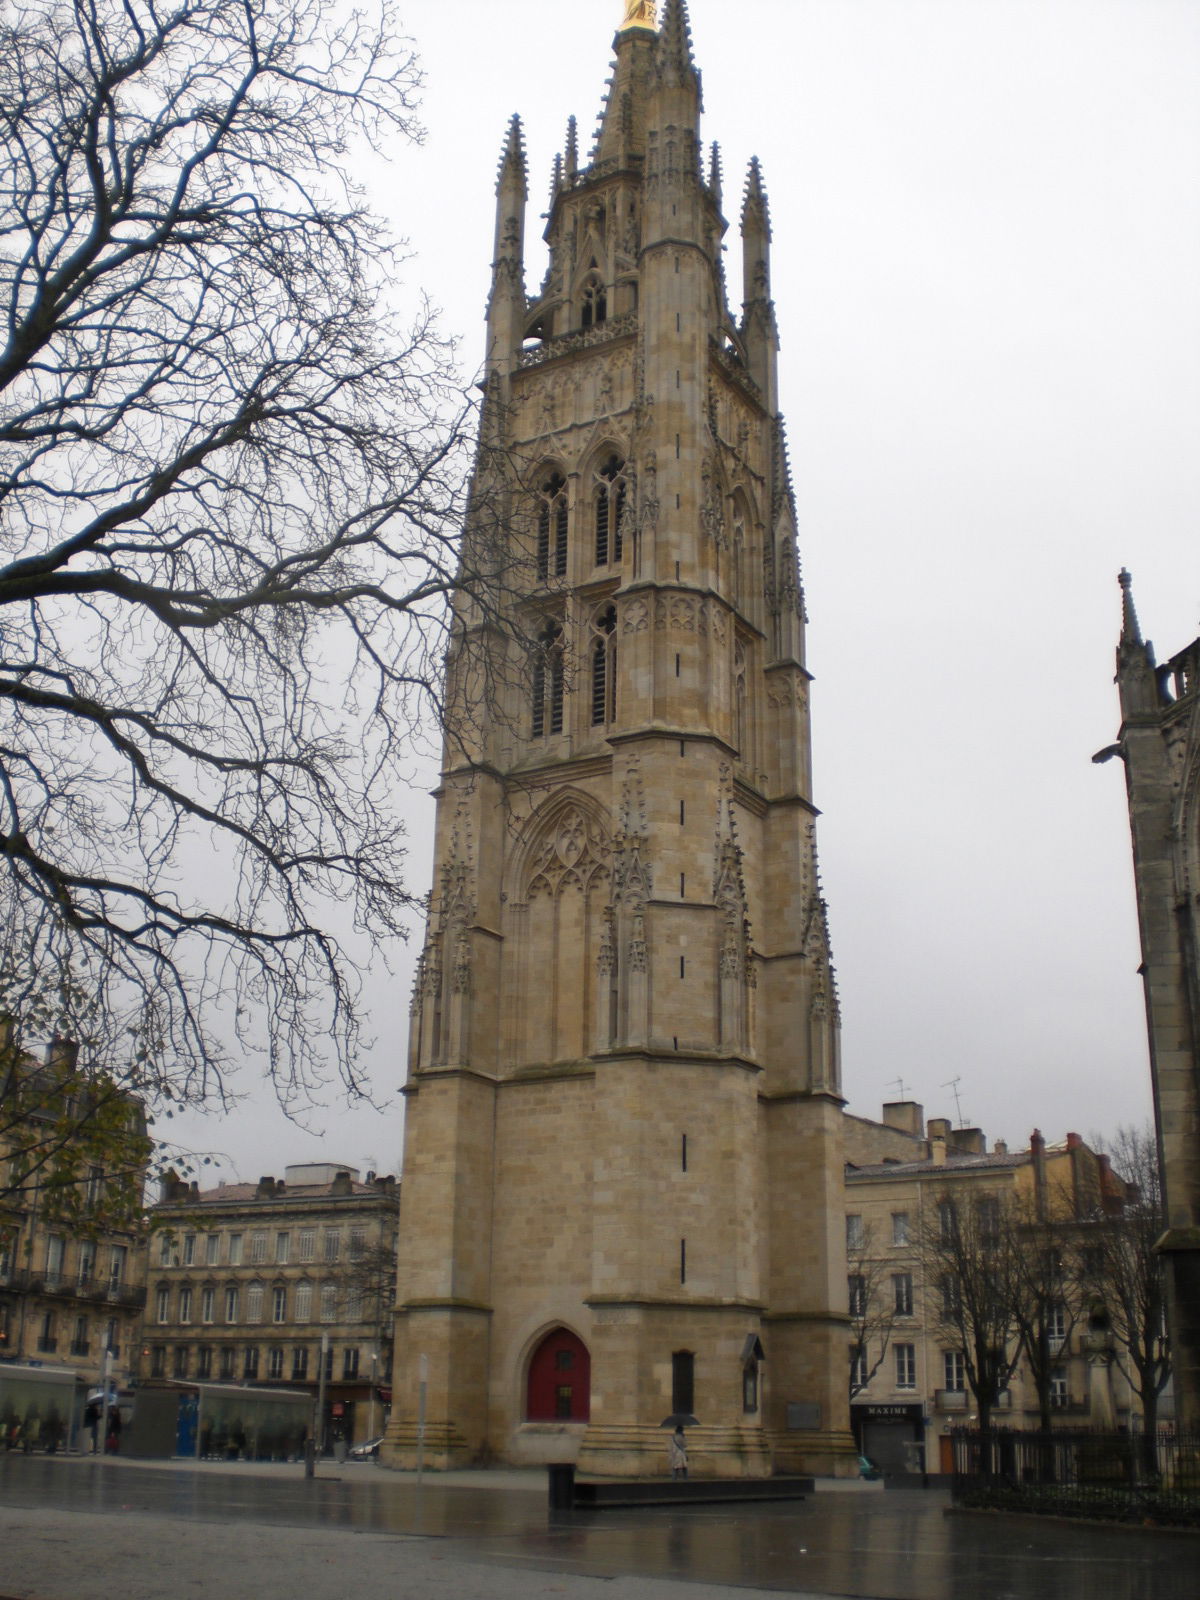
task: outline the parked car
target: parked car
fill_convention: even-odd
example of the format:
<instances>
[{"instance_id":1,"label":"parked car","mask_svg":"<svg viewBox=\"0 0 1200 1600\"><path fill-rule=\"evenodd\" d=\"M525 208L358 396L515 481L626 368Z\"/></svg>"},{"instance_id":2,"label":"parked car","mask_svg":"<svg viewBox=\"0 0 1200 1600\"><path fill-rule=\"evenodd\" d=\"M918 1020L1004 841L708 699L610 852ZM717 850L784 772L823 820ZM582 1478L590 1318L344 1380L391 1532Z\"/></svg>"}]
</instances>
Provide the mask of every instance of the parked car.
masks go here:
<instances>
[{"instance_id":1,"label":"parked car","mask_svg":"<svg viewBox=\"0 0 1200 1600\"><path fill-rule=\"evenodd\" d=\"M373 1459L377 1457L380 1445L383 1441L383 1436L378 1436L359 1443L350 1447L348 1454L350 1459L355 1460Z\"/></svg>"},{"instance_id":2,"label":"parked car","mask_svg":"<svg viewBox=\"0 0 1200 1600\"><path fill-rule=\"evenodd\" d=\"M882 1472L878 1465L864 1455L859 1455L858 1460L860 1477L866 1480L873 1481L879 1480L882 1476Z\"/></svg>"}]
</instances>

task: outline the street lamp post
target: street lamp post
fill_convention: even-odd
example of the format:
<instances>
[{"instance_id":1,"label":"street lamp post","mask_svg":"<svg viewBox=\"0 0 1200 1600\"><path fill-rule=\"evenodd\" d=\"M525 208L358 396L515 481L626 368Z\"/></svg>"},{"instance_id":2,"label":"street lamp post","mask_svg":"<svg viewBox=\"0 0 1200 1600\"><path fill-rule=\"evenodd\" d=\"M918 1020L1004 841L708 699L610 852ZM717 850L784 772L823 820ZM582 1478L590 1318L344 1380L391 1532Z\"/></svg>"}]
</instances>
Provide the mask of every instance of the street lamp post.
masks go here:
<instances>
[{"instance_id":1,"label":"street lamp post","mask_svg":"<svg viewBox=\"0 0 1200 1600\"><path fill-rule=\"evenodd\" d=\"M379 1357L379 1351L375 1349L370 1352L370 1383L369 1420L367 1436L368 1441L375 1437L375 1413L376 1401L377 1369Z\"/></svg>"}]
</instances>

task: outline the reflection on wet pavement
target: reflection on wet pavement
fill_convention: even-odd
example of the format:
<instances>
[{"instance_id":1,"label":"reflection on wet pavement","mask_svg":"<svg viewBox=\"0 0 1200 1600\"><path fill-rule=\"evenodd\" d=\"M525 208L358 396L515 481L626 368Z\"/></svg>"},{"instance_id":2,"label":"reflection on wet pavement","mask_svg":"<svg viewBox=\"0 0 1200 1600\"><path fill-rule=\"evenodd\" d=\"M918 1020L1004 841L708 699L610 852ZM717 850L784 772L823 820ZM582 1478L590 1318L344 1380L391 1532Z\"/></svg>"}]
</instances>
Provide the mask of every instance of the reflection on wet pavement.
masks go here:
<instances>
[{"instance_id":1,"label":"reflection on wet pavement","mask_svg":"<svg viewBox=\"0 0 1200 1600\"><path fill-rule=\"evenodd\" d=\"M138 1512L203 1521L227 1521L379 1532L454 1540L457 1555L514 1566L606 1577L635 1574L731 1585L892 1600L1196 1600L1200 1537L999 1517L946 1515L947 1498L939 1492L899 1491L882 1494L818 1494L807 1502L576 1514L550 1520L544 1488L455 1488L428 1477L424 1485L371 1467L348 1469L340 1479L328 1468L314 1480L219 1473L150 1470L101 1462L5 1457L0 1459L0 1502L16 1506L53 1505L62 1509Z\"/></svg>"}]
</instances>

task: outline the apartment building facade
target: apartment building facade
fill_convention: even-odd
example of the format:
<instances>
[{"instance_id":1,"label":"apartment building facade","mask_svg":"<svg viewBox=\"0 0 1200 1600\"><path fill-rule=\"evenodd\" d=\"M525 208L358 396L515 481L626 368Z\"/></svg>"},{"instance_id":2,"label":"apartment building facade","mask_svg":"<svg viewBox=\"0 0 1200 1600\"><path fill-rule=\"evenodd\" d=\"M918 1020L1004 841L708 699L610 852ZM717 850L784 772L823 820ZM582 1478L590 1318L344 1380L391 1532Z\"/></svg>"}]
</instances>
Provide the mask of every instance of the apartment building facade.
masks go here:
<instances>
[{"instance_id":1,"label":"apartment building facade","mask_svg":"<svg viewBox=\"0 0 1200 1600\"><path fill-rule=\"evenodd\" d=\"M246 1383L316 1393L324 1360L326 1387L325 1439L355 1443L381 1430L390 1404L391 1340L399 1187L393 1176L361 1178L355 1169L329 1164L286 1167L283 1181L264 1176L257 1184L224 1184L208 1190L170 1178L151 1214L153 1231L143 1343L143 1377L149 1381Z\"/></svg>"},{"instance_id":2,"label":"apartment building facade","mask_svg":"<svg viewBox=\"0 0 1200 1600\"><path fill-rule=\"evenodd\" d=\"M1087 1219L1111 1213L1124 1188L1104 1158L1073 1133L1051 1146L1035 1130L1025 1150L1011 1151L1000 1140L991 1148L978 1128L955 1128L945 1119L925 1121L921 1106L908 1102L885 1106L882 1124L848 1116L846 1186L847 1299L851 1320L851 1422L859 1448L891 1473L950 1471L951 1430L978 1421L962 1344L949 1334L939 1306L947 1286L930 1259L927 1240L946 1214L1038 1216L1064 1246L1082 1249ZM1067 1287L1049 1309L1047 1330L1053 1358L1050 1391L1053 1421L1086 1426L1127 1426L1136 1404L1107 1338L1091 1325L1082 1296ZM1037 1428L1040 1418L1037 1390L1026 1362L1020 1361L991 1420L1000 1427Z\"/></svg>"}]
</instances>

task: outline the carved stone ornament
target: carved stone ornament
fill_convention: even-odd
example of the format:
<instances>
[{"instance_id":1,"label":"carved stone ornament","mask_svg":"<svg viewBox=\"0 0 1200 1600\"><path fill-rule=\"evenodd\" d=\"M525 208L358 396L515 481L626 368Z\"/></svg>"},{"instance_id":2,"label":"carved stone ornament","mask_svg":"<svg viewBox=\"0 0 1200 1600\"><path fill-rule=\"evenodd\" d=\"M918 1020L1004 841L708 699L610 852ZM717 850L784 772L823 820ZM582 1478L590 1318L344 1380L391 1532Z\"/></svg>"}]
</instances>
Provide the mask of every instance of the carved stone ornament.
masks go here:
<instances>
[{"instance_id":1,"label":"carved stone ornament","mask_svg":"<svg viewBox=\"0 0 1200 1600\"><path fill-rule=\"evenodd\" d=\"M641 633L647 631L649 624L649 611L645 600L640 598L633 598L624 604L622 629L625 634Z\"/></svg>"},{"instance_id":2,"label":"carved stone ornament","mask_svg":"<svg viewBox=\"0 0 1200 1600\"><path fill-rule=\"evenodd\" d=\"M608 877L609 870L609 846L592 820L582 809L572 806L562 812L553 826L539 842L530 865L528 895L531 899L542 893L557 895L566 887L574 886L585 892L596 878Z\"/></svg>"}]
</instances>

